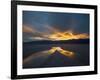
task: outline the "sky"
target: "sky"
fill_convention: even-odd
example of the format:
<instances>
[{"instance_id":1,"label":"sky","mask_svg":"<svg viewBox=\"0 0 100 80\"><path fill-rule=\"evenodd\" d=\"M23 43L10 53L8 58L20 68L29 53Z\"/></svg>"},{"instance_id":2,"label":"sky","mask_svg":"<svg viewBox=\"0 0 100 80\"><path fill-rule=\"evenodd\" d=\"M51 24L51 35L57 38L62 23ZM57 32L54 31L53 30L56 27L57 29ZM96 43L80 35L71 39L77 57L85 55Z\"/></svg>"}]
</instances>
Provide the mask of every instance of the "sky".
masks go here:
<instances>
[{"instance_id":1,"label":"sky","mask_svg":"<svg viewBox=\"0 0 100 80\"><path fill-rule=\"evenodd\" d=\"M89 14L75 13L69 13L53 12L48 12L32 11L23 11L23 41L41 40L50 39L50 35L52 35L58 32L62 33L65 32L71 31L78 34L83 34L81 33L89 34Z\"/></svg>"}]
</instances>

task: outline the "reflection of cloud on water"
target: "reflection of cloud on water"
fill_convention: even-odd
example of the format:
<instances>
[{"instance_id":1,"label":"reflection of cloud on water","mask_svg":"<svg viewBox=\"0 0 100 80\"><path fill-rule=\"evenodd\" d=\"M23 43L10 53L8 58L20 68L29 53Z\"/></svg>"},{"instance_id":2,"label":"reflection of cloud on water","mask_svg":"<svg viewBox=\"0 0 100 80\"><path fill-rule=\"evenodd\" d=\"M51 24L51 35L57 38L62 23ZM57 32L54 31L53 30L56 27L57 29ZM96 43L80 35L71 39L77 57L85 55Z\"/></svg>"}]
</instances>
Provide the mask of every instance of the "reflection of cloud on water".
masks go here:
<instances>
[{"instance_id":1,"label":"reflection of cloud on water","mask_svg":"<svg viewBox=\"0 0 100 80\"><path fill-rule=\"evenodd\" d=\"M59 52L65 56L67 57L71 57L70 58L74 56L75 53L71 51L65 50L60 47L56 47L58 52Z\"/></svg>"},{"instance_id":2,"label":"reflection of cloud on water","mask_svg":"<svg viewBox=\"0 0 100 80\"><path fill-rule=\"evenodd\" d=\"M40 52L34 53L26 58L25 58L23 62L24 64L28 62L33 59L35 59L39 57L47 56L51 54L47 54L48 52L48 50L44 50L46 51L42 51Z\"/></svg>"},{"instance_id":3,"label":"reflection of cloud on water","mask_svg":"<svg viewBox=\"0 0 100 80\"><path fill-rule=\"evenodd\" d=\"M49 50L41 51L33 54L29 56L23 60L23 64L28 63L30 61L40 57L48 57L50 55L55 54L56 50L58 53L70 58L73 58L75 53L71 51L65 50L60 47L53 47Z\"/></svg>"}]
</instances>

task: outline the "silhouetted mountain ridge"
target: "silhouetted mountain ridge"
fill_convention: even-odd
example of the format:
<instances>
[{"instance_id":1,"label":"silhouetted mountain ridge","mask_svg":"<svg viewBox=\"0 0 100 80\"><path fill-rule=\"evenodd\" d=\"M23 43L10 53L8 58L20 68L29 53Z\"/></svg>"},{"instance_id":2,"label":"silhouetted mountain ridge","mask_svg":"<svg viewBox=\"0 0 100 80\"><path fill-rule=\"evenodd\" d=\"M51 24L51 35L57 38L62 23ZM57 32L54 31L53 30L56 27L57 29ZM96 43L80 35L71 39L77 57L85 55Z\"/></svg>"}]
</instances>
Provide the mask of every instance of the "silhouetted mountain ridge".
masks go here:
<instances>
[{"instance_id":1,"label":"silhouetted mountain ridge","mask_svg":"<svg viewBox=\"0 0 100 80\"><path fill-rule=\"evenodd\" d=\"M64 43L71 44L85 44L89 43L89 39L75 39L71 40L63 40L55 41L47 40L35 41L28 42L24 42L24 44L66 44Z\"/></svg>"}]
</instances>

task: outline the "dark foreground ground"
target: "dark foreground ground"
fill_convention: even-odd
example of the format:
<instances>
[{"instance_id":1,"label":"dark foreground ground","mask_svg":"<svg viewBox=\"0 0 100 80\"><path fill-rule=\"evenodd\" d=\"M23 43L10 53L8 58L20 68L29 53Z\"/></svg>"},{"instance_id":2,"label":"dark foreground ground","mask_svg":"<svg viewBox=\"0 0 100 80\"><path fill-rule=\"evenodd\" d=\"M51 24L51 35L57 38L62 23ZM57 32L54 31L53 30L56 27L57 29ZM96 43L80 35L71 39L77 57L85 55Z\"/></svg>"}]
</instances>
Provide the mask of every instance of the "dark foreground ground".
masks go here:
<instances>
[{"instance_id":1,"label":"dark foreground ground","mask_svg":"<svg viewBox=\"0 0 100 80\"><path fill-rule=\"evenodd\" d=\"M72 43L68 43L60 44L62 43L57 44L59 43L55 44L57 43L50 44L46 43L47 44L42 44L36 43L38 44L34 43L36 44L32 43L26 43L28 44L24 43L23 46L23 68L36 68L51 67L57 67L72 66L84 66L89 65L89 44L87 41L86 43L82 44L84 43L77 43L79 44ZM70 52L73 52L74 54L74 56L72 57L66 56L61 54L60 52L56 51L52 54L49 54L48 51L53 47L59 47Z\"/></svg>"}]
</instances>

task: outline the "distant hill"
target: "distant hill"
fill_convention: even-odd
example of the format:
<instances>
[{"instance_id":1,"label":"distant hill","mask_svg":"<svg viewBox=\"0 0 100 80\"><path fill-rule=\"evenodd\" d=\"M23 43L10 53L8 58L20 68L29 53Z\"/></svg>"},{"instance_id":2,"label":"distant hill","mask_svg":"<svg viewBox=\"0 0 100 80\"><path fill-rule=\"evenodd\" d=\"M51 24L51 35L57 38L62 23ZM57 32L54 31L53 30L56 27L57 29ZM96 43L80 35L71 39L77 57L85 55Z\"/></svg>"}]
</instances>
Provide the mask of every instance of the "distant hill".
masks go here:
<instances>
[{"instance_id":1,"label":"distant hill","mask_svg":"<svg viewBox=\"0 0 100 80\"><path fill-rule=\"evenodd\" d=\"M89 39L74 39L72 40L63 40L55 41L47 40L35 41L28 42L24 42L24 44L85 44L89 43Z\"/></svg>"}]
</instances>

